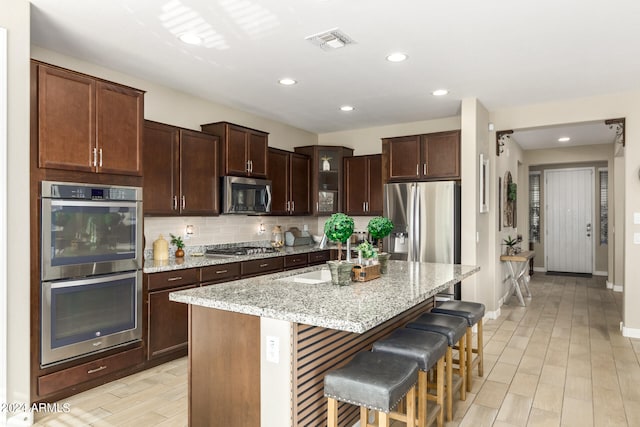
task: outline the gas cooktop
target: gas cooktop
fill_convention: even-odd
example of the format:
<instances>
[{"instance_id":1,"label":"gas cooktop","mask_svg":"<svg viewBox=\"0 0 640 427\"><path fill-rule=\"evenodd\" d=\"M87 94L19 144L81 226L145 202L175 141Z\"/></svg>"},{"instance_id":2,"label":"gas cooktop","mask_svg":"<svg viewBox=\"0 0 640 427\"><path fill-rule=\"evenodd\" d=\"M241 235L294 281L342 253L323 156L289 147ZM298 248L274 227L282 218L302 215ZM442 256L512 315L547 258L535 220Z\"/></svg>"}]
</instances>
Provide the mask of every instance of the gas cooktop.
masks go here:
<instances>
[{"instance_id":1,"label":"gas cooktop","mask_svg":"<svg viewBox=\"0 0 640 427\"><path fill-rule=\"evenodd\" d=\"M267 247L241 246L237 247L233 247L217 248L207 249L205 253L207 255L247 255L267 253L274 253L278 251L275 248Z\"/></svg>"}]
</instances>

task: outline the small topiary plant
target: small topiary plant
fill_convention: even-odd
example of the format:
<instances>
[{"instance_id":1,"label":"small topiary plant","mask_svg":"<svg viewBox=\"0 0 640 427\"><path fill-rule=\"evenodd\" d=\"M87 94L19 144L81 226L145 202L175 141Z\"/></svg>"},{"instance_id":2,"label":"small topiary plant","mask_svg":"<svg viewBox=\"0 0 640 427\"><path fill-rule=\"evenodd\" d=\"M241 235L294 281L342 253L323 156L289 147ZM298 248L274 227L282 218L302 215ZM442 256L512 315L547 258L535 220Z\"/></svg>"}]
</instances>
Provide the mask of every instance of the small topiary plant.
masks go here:
<instances>
[{"instance_id":1,"label":"small topiary plant","mask_svg":"<svg viewBox=\"0 0 640 427\"><path fill-rule=\"evenodd\" d=\"M354 219L345 214L341 213L335 213L327 220L324 227L324 231L328 239L337 243L338 247L338 261L341 261L342 244L348 240L354 231Z\"/></svg>"},{"instance_id":2,"label":"small topiary plant","mask_svg":"<svg viewBox=\"0 0 640 427\"><path fill-rule=\"evenodd\" d=\"M378 216L371 219L368 224L367 228L370 235L374 238L378 240L379 251L382 252L383 246L382 239L391 233L393 229L394 225L392 221L385 217Z\"/></svg>"}]
</instances>

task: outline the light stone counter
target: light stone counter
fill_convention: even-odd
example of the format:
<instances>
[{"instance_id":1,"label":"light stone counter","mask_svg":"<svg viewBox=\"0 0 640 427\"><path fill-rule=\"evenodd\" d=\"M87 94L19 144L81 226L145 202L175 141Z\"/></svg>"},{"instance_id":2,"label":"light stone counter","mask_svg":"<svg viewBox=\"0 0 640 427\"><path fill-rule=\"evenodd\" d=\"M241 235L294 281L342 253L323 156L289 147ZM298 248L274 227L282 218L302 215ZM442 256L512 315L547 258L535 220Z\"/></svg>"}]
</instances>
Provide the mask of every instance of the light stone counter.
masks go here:
<instances>
[{"instance_id":1,"label":"light stone counter","mask_svg":"<svg viewBox=\"0 0 640 427\"><path fill-rule=\"evenodd\" d=\"M174 301L239 313L350 332L361 333L373 328L417 305L438 293L447 290L450 286L479 271L479 267L458 265L396 261L389 261L388 273L379 278L366 282L353 282L348 286L336 286L326 282L314 284L300 283L293 280L293 276L328 268L324 265L311 267L240 280L226 283L171 293L169 298Z\"/></svg>"},{"instance_id":2,"label":"light stone counter","mask_svg":"<svg viewBox=\"0 0 640 427\"><path fill-rule=\"evenodd\" d=\"M289 255L327 250L329 247L321 249L314 245L305 245L307 246L284 247L277 252L260 254L229 256L222 258L213 258L205 256L195 256L187 252L184 258L180 259L173 258L163 261L158 261L151 258L145 260L143 268L143 273L154 273L215 265L259 259L285 256ZM199 250L202 254L206 248L200 247Z\"/></svg>"}]
</instances>

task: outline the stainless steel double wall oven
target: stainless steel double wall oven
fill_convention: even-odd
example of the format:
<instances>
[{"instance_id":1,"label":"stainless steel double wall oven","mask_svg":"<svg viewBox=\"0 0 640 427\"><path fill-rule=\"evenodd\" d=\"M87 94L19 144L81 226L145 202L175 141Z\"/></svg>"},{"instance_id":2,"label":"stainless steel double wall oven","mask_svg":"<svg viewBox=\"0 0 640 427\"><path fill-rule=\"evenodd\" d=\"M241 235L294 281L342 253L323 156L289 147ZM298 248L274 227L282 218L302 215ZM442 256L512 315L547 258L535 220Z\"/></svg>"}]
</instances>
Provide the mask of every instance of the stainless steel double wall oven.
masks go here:
<instances>
[{"instance_id":1,"label":"stainless steel double wall oven","mask_svg":"<svg viewBox=\"0 0 640 427\"><path fill-rule=\"evenodd\" d=\"M41 363L43 367L142 339L142 282L143 242L142 189L138 187L109 186L61 182L43 181L41 188Z\"/></svg>"}]
</instances>

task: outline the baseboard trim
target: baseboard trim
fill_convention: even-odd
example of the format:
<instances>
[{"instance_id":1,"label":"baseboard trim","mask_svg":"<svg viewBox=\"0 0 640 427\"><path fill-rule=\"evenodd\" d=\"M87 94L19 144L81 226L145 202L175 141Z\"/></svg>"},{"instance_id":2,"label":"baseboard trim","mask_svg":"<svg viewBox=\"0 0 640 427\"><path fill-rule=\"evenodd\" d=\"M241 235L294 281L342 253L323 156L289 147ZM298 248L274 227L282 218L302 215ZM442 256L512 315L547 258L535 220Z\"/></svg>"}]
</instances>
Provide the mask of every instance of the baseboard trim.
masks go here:
<instances>
[{"instance_id":1,"label":"baseboard trim","mask_svg":"<svg viewBox=\"0 0 640 427\"><path fill-rule=\"evenodd\" d=\"M614 284L613 287L613 291L616 292L623 292L623 285L618 285Z\"/></svg>"},{"instance_id":2,"label":"baseboard trim","mask_svg":"<svg viewBox=\"0 0 640 427\"><path fill-rule=\"evenodd\" d=\"M608 276L608 272L606 271L594 271L593 274L595 276Z\"/></svg>"},{"instance_id":3,"label":"baseboard trim","mask_svg":"<svg viewBox=\"0 0 640 427\"><path fill-rule=\"evenodd\" d=\"M501 309L499 307L497 310L493 311L485 311L484 319L488 319L494 320L498 319L501 313ZM499 305L502 305L502 297L499 301Z\"/></svg>"},{"instance_id":4,"label":"baseboard trim","mask_svg":"<svg viewBox=\"0 0 640 427\"><path fill-rule=\"evenodd\" d=\"M546 268L544 267L534 267L533 270L535 272L546 272Z\"/></svg>"},{"instance_id":5,"label":"baseboard trim","mask_svg":"<svg viewBox=\"0 0 640 427\"><path fill-rule=\"evenodd\" d=\"M622 335L629 338L640 338L640 329L634 328L630 328L623 326L622 329Z\"/></svg>"},{"instance_id":6,"label":"baseboard trim","mask_svg":"<svg viewBox=\"0 0 640 427\"><path fill-rule=\"evenodd\" d=\"M606 288L610 290L613 289L613 283L607 280L606 283Z\"/></svg>"}]
</instances>

